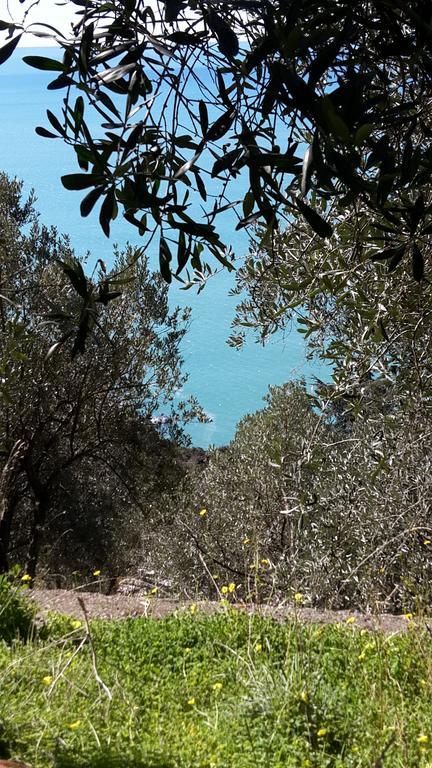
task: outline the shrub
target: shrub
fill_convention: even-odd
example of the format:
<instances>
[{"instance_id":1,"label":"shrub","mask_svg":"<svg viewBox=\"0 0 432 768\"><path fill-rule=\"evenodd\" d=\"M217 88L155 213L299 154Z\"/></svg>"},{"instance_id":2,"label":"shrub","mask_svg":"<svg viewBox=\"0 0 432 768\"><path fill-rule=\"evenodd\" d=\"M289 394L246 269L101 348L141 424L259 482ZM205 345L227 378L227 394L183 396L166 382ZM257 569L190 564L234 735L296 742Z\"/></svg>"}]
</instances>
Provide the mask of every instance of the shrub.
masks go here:
<instances>
[{"instance_id":1,"label":"shrub","mask_svg":"<svg viewBox=\"0 0 432 768\"><path fill-rule=\"evenodd\" d=\"M378 387L371 381L360 413L348 419L343 411L314 407L302 384L271 388L266 408L240 422L234 441L225 449L210 451L204 470L190 474L177 493L161 502L158 508L166 510L163 526L154 521L142 545L160 574L185 593L250 600L292 599L298 591L309 605L334 608L353 607L386 611L424 610L432 603L432 529L430 524L431 462L426 413L396 410L392 388Z\"/></svg>"},{"instance_id":2,"label":"shrub","mask_svg":"<svg viewBox=\"0 0 432 768\"><path fill-rule=\"evenodd\" d=\"M26 640L30 637L34 629L34 625L35 609L25 595L25 583L21 582L18 575L18 570L16 568L8 574L0 575L0 640L10 643L17 638Z\"/></svg>"}]
</instances>

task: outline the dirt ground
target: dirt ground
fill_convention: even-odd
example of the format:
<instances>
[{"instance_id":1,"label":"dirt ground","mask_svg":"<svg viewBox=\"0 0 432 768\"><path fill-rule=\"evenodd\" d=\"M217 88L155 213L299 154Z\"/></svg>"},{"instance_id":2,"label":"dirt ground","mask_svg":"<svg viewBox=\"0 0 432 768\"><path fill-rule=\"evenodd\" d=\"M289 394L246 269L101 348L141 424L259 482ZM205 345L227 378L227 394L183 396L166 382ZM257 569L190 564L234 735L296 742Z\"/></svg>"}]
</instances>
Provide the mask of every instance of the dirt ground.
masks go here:
<instances>
[{"instance_id":1,"label":"dirt ground","mask_svg":"<svg viewBox=\"0 0 432 768\"><path fill-rule=\"evenodd\" d=\"M107 595L91 592L56 589L49 590L36 589L29 591L29 597L37 603L41 618L49 611L53 611L79 618L83 615L77 596L83 599L89 618L121 619L132 617L162 618L171 614L186 612L213 614L225 609L220 603L208 601L180 601L173 599L119 594ZM325 611L303 607L295 608L291 605L249 605L239 603L232 606L248 614L258 614L282 621L296 617L300 622L321 624L338 623L345 623L350 619L349 624L370 631L381 631L387 634L405 631L410 623L408 618L386 614L361 614L355 611Z\"/></svg>"}]
</instances>

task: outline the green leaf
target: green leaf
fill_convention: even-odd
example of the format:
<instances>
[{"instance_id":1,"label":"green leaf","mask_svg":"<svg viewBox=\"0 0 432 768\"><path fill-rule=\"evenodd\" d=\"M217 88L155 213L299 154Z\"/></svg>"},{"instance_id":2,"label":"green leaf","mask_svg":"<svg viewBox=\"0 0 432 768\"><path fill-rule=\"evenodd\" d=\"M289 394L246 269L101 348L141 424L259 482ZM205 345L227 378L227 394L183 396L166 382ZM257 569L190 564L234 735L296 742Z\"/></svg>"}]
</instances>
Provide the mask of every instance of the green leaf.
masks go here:
<instances>
[{"instance_id":1,"label":"green leaf","mask_svg":"<svg viewBox=\"0 0 432 768\"><path fill-rule=\"evenodd\" d=\"M199 114L201 130L203 138L205 138L207 133L209 123L207 107L204 101L200 99L199 104Z\"/></svg>"},{"instance_id":2,"label":"green leaf","mask_svg":"<svg viewBox=\"0 0 432 768\"><path fill-rule=\"evenodd\" d=\"M348 126L336 110L330 97L331 96L324 96L321 101L321 105L322 113L329 129L336 137L341 139L346 142L350 141L350 132Z\"/></svg>"},{"instance_id":3,"label":"green leaf","mask_svg":"<svg viewBox=\"0 0 432 768\"><path fill-rule=\"evenodd\" d=\"M104 192L104 187L97 187L92 190L85 196L81 202L80 207L81 216L86 217L90 214L94 206Z\"/></svg>"},{"instance_id":4,"label":"green leaf","mask_svg":"<svg viewBox=\"0 0 432 768\"><path fill-rule=\"evenodd\" d=\"M109 96L104 91L100 90L97 95L97 99L111 112L120 120L122 119L120 114L115 105Z\"/></svg>"},{"instance_id":5,"label":"green leaf","mask_svg":"<svg viewBox=\"0 0 432 768\"><path fill-rule=\"evenodd\" d=\"M365 140L367 140L373 131L375 126L371 123L366 123L359 127L356 132L354 138L354 144L357 146L361 145Z\"/></svg>"},{"instance_id":6,"label":"green leaf","mask_svg":"<svg viewBox=\"0 0 432 768\"><path fill-rule=\"evenodd\" d=\"M404 254L406 246L405 244L394 247L390 247L377 252L372 255L371 259L373 262L386 260L395 258L399 256L399 254L401 259Z\"/></svg>"},{"instance_id":7,"label":"green leaf","mask_svg":"<svg viewBox=\"0 0 432 768\"><path fill-rule=\"evenodd\" d=\"M168 245L164 237L161 236L160 243L159 255L160 271L163 278L168 284L171 283L172 277L170 266L169 266L172 259L172 255Z\"/></svg>"},{"instance_id":8,"label":"green leaf","mask_svg":"<svg viewBox=\"0 0 432 768\"><path fill-rule=\"evenodd\" d=\"M213 178L223 171L227 170L232 167L233 163L239 158L242 150L236 149L223 155L216 160L211 171L211 175Z\"/></svg>"},{"instance_id":9,"label":"green leaf","mask_svg":"<svg viewBox=\"0 0 432 768\"><path fill-rule=\"evenodd\" d=\"M47 362L53 355L72 335L72 331L70 331L62 337L59 341L51 345L44 359L44 362Z\"/></svg>"},{"instance_id":10,"label":"green leaf","mask_svg":"<svg viewBox=\"0 0 432 768\"><path fill-rule=\"evenodd\" d=\"M223 102L228 109L232 108L233 105L228 95L223 78L221 71L217 70L217 78L219 94Z\"/></svg>"},{"instance_id":11,"label":"green leaf","mask_svg":"<svg viewBox=\"0 0 432 768\"><path fill-rule=\"evenodd\" d=\"M114 186L108 190L108 191L102 204L99 217L99 222L104 233L108 238L110 235L110 224L111 220L115 219L117 215L117 205Z\"/></svg>"},{"instance_id":12,"label":"green leaf","mask_svg":"<svg viewBox=\"0 0 432 768\"><path fill-rule=\"evenodd\" d=\"M300 198L296 198L296 204L305 219L314 231L323 238L327 238L331 237L333 233L333 229L329 223L325 220L313 209L302 200Z\"/></svg>"},{"instance_id":13,"label":"green leaf","mask_svg":"<svg viewBox=\"0 0 432 768\"><path fill-rule=\"evenodd\" d=\"M424 260L423 255L416 243L414 243L412 247L412 272L414 280L420 282L424 277Z\"/></svg>"},{"instance_id":14,"label":"green leaf","mask_svg":"<svg viewBox=\"0 0 432 768\"><path fill-rule=\"evenodd\" d=\"M253 193L249 190L244 197L242 206L243 210L244 217L247 219L252 213L254 207L255 201Z\"/></svg>"},{"instance_id":15,"label":"green leaf","mask_svg":"<svg viewBox=\"0 0 432 768\"><path fill-rule=\"evenodd\" d=\"M177 277L181 272L187 263L189 258L189 251L186 247L186 243L185 234L182 232L180 232L178 241L177 262L178 266L176 272Z\"/></svg>"},{"instance_id":16,"label":"green leaf","mask_svg":"<svg viewBox=\"0 0 432 768\"><path fill-rule=\"evenodd\" d=\"M403 257L405 252L405 247L403 247L396 253L394 255L390 260L388 266L388 272L391 273L397 268Z\"/></svg>"},{"instance_id":17,"label":"green leaf","mask_svg":"<svg viewBox=\"0 0 432 768\"><path fill-rule=\"evenodd\" d=\"M65 130L56 116L48 109L47 112L47 116L50 123L55 130L59 132L61 136L65 137Z\"/></svg>"},{"instance_id":18,"label":"green leaf","mask_svg":"<svg viewBox=\"0 0 432 768\"><path fill-rule=\"evenodd\" d=\"M203 181L199 172L195 169L194 168L194 172L197 188L201 198L205 201L207 200L207 192L206 187Z\"/></svg>"},{"instance_id":19,"label":"green leaf","mask_svg":"<svg viewBox=\"0 0 432 768\"><path fill-rule=\"evenodd\" d=\"M217 37L219 50L224 55L228 57L233 57L237 55L239 51L239 42L237 36L227 23L214 11L209 11L206 16L205 19L209 27Z\"/></svg>"},{"instance_id":20,"label":"green leaf","mask_svg":"<svg viewBox=\"0 0 432 768\"><path fill-rule=\"evenodd\" d=\"M65 64L59 61L50 58L38 56L24 56L23 61L28 65L34 68L45 71L56 71L65 72L69 69Z\"/></svg>"},{"instance_id":21,"label":"green leaf","mask_svg":"<svg viewBox=\"0 0 432 768\"><path fill-rule=\"evenodd\" d=\"M35 128L36 135L37 134L42 137L55 139L59 137L54 134L43 127L39 126Z\"/></svg>"},{"instance_id":22,"label":"green leaf","mask_svg":"<svg viewBox=\"0 0 432 768\"><path fill-rule=\"evenodd\" d=\"M64 272L67 276L77 292L82 298L87 299L89 293L88 289L87 280L80 262L76 258L72 258L68 261L61 261L59 262Z\"/></svg>"},{"instance_id":23,"label":"green leaf","mask_svg":"<svg viewBox=\"0 0 432 768\"><path fill-rule=\"evenodd\" d=\"M310 179L312 174L313 162L313 148L311 144L306 151L304 156L302 169L301 190L302 195L305 196L310 186Z\"/></svg>"},{"instance_id":24,"label":"green leaf","mask_svg":"<svg viewBox=\"0 0 432 768\"><path fill-rule=\"evenodd\" d=\"M237 231L250 225L258 221L261 217L261 213L259 212L255 212L240 220L236 226L236 231Z\"/></svg>"},{"instance_id":25,"label":"green leaf","mask_svg":"<svg viewBox=\"0 0 432 768\"><path fill-rule=\"evenodd\" d=\"M222 115L218 118L215 122L208 130L205 137L207 141L216 141L223 137L227 132L231 126L234 120L236 114L236 110L234 108L230 108Z\"/></svg>"},{"instance_id":26,"label":"green leaf","mask_svg":"<svg viewBox=\"0 0 432 768\"><path fill-rule=\"evenodd\" d=\"M0 65L1 65L8 60L14 51L20 40L23 34L21 33L0 48Z\"/></svg>"},{"instance_id":27,"label":"green leaf","mask_svg":"<svg viewBox=\"0 0 432 768\"><path fill-rule=\"evenodd\" d=\"M77 138L82 124L84 112L84 101L82 96L78 96L75 105L74 109L75 129L75 138Z\"/></svg>"},{"instance_id":28,"label":"green leaf","mask_svg":"<svg viewBox=\"0 0 432 768\"><path fill-rule=\"evenodd\" d=\"M69 87L75 83L72 78L65 74L60 74L58 78L49 83L46 90L56 90Z\"/></svg>"},{"instance_id":29,"label":"green leaf","mask_svg":"<svg viewBox=\"0 0 432 768\"><path fill-rule=\"evenodd\" d=\"M103 176L90 174L69 174L61 177L61 180L64 187L69 190L82 190L91 187L99 186L104 184L105 180Z\"/></svg>"}]
</instances>

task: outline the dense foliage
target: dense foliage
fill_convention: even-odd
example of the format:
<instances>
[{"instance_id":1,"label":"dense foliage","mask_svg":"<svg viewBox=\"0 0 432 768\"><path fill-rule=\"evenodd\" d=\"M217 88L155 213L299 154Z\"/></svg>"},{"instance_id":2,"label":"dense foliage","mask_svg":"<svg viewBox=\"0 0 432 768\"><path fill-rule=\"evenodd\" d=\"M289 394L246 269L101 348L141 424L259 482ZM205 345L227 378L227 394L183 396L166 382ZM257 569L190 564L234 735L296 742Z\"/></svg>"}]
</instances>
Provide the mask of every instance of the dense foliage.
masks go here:
<instances>
[{"instance_id":1,"label":"dense foliage","mask_svg":"<svg viewBox=\"0 0 432 768\"><path fill-rule=\"evenodd\" d=\"M430 520L430 418L421 413L402 410L390 386L371 380L356 411L346 408L327 386L318 387L315 398L308 396L302 384L271 389L266 408L243 420L231 445L209 453L207 465L186 477L179 489L164 502L165 525L156 516L150 529L142 532L144 560L187 595L202 594L238 601L284 601L299 592L308 605L401 611L431 605L432 531Z\"/></svg>"},{"instance_id":2,"label":"dense foliage","mask_svg":"<svg viewBox=\"0 0 432 768\"><path fill-rule=\"evenodd\" d=\"M42 452L26 452L26 481L39 510L49 489L50 504L67 495L75 505L74 489L80 488L81 510L117 507L117 470L129 496L150 511L147 527L128 526L130 540L141 540L143 561L178 586L219 593L221 580L257 599L302 590L313 603L354 601L363 606L376 602L398 609L416 597L430 600L429 441L431 415L430 340L431 296L427 273L431 233L431 132L432 10L428 2L299 2L167 0L150 7L140 0L68 0L79 14L70 38L42 23L38 33L56 37L61 47L61 57L27 56L28 65L54 73L50 88L64 96L57 115L48 110L49 127L38 127L40 135L65 141L74 150L81 172L62 177L66 188L85 192L80 211L87 217L98 204L101 227L107 236L119 208L147 243L158 237L162 278L202 282L213 269L204 261L210 254L231 269L231 255L218 235L218 216L233 207L240 227L252 227L255 242L238 275L239 307L233 344L244 341L236 327L255 327L262 340L296 322L306 338L310 355L332 364L333 384L318 382L312 399L297 385L272 391L267 409L242 422L235 440L226 450L213 452L204 471L192 472L177 493L143 502L142 457L156 454L145 447L159 438L147 423L160 395L170 398L179 379L177 346L181 333L177 315L161 347L151 325L166 321L166 298L158 282L149 286L143 251L119 256L113 275L102 265L90 278L73 255L60 253L61 265L44 267L33 241L18 273L17 296L26 295L36 274L26 318L40 316L39 278L51 304L48 319L61 325L61 336L41 322L11 323L3 353L17 362L3 379L3 397L35 424L52 424L42 444L53 449L41 476ZM8 40L0 52L0 63L10 57L26 29L31 29L31 0L24 19L0 22ZM20 433L6 444L4 475L22 463L29 437ZM88 532L87 515L73 512L87 540L103 541L98 523ZM51 393L37 376L49 370L62 406L59 416ZM104 490L88 483L95 460L104 475ZM42 339L33 371L27 360L35 333ZM232 190L240 175L249 181L246 196L239 201ZM24 487L11 483L9 497L12 510ZM38 550L39 525L37 512L29 547ZM74 365L63 354L70 348L74 357L88 350L91 354ZM26 410L22 403L22 377L33 406ZM157 315L137 320L149 300ZM73 383L71 403L61 387L65 379ZM209 174L219 185L214 197L207 192ZM191 206L196 191L202 206L201 219ZM104 535L114 541L118 523L105 527ZM99 390L100 370L108 371L105 390ZM119 426L128 451L117 444ZM162 493L165 479L151 485ZM122 282L127 272L137 283Z\"/></svg>"},{"instance_id":3,"label":"dense foliage","mask_svg":"<svg viewBox=\"0 0 432 768\"><path fill-rule=\"evenodd\" d=\"M133 539L129 530L132 511L144 518L148 496L171 484L179 474L173 448L160 436L150 419L161 408L171 416L171 436L182 441L181 421L198 413L194 401L177 405L175 393L185 380L179 348L187 326L188 311L168 310L167 290L160 277L150 275L146 262L130 249L115 255L112 271L99 262L100 284L109 294L120 282L122 291L98 320L88 307L82 322L93 327L87 355L71 359L71 350L78 340L67 331L59 343L55 338L55 320L61 312L65 325L74 324L76 314L83 314L75 288L91 283L80 260L71 252L68 242L51 229L41 226L31 204L21 202L21 184L0 176L0 212L1 239L0 356L1 371L0 426L2 459L0 525L1 567L7 569L8 559L26 564L27 573L33 578L42 545L48 548L50 565L65 575L69 568L105 564L108 558L113 566L133 550ZM105 302L103 291L93 300ZM81 275L82 283L74 283L77 274Z\"/></svg>"},{"instance_id":4,"label":"dense foliage","mask_svg":"<svg viewBox=\"0 0 432 768\"><path fill-rule=\"evenodd\" d=\"M42 136L64 140L75 152L81 172L63 177L63 185L72 190L88 190L80 206L84 217L100 202L100 223L106 235L120 207L129 223L147 237L159 236L161 272L169 282L172 274L180 275L188 262L200 277L206 270L204 258L210 254L227 266L231 265L217 231L217 217L229 207L235 207L241 228L257 221L265 224L264 240L270 242L280 217L293 225L304 218L321 238L332 234L332 215L324 218L313 202L318 198L344 208L360 200L375 223L390 222L407 235L430 232L430 204L422 195L431 178L432 160L429 137L432 58L431 6L424 0L397 2L374 0L363 4L330 0L268 2L264 0L226 0L217 3L193 0L168 0L150 5L142 0L68 0L78 15L71 36L53 29L48 18L45 24L31 25L31 0L23 1L24 18L5 19L0 23L8 38L0 53L0 62L11 56L25 30L55 38L62 49L59 57L28 56L27 64L54 73L49 89L59 90L59 114L47 113L49 126L36 129ZM250 185L245 197L238 201L235 186L239 173L246 174ZM195 191L204 210L200 221L190 210ZM206 192L208 174L220 182L215 198ZM415 275L422 274L422 257L415 251Z\"/></svg>"}]
</instances>

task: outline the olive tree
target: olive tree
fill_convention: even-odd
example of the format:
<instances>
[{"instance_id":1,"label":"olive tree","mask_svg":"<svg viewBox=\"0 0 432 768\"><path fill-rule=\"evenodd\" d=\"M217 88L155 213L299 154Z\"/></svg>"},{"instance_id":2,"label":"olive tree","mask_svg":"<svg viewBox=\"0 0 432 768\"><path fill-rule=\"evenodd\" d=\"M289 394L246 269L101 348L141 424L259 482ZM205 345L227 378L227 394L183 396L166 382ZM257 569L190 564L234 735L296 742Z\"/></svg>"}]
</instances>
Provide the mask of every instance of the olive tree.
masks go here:
<instances>
[{"instance_id":1,"label":"olive tree","mask_svg":"<svg viewBox=\"0 0 432 768\"><path fill-rule=\"evenodd\" d=\"M377 0L362 4L332 0L277 0L169 0L149 4L143 0L68 0L78 15L70 34L53 29L48 18L45 24L31 25L31 0L23 0L23 18L2 18L5 42L0 51L0 64L13 53L25 30L54 38L61 48L50 57L26 56L27 64L54 74L48 88L59 92L59 112L47 111L47 124L36 131L50 140L63 140L75 154L80 171L61 178L66 188L85 192L80 211L86 217L98 204L101 227L108 236L111 222L121 210L127 221L145 237L159 237L161 271L168 282L173 275L190 282L184 271L188 262L199 278L213 269L205 260L211 256L230 268L232 263L218 232L218 217L232 206L237 212L239 228L258 222L265 226L260 241L270 243L280 220L292 228L305 219L321 239L330 237L333 230L333 206L324 214L317 199L346 208L361 200L373 222L392 224L408 240L414 233L431 231L431 205L423 193L431 175L430 118L432 44L430 4L422 0L392 2ZM238 200L235 182L241 172L248 180L247 194ZM200 220L191 213L191 201L197 196L204 212ZM423 273L421 254L415 250L415 274ZM217 182L215 195L210 194L205 180L210 176Z\"/></svg>"},{"instance_id":2,"label":"olive tree","mask_svg":"<svg viewBox=\"0 0 432 768\"><path fill-rule=\"evenodd\" d=\"M172 436L182 441L181 421L199 414L194 401L177 406L175 393L185 380L179 346L187 327L188 310L169 311L166 288L160 276L150 274L145 260L129 248L115 255L112 272L99 262L98 291L64 238L40 225L32 207L20 203L21 185L2 176L0 180L2 205L2 278L0 351L2 368L0 422L3 461L1 521L2 566L5 570L11 542L20 553L26 552L26 567L30 576L34 576L41 546L49 533L52 519L65 514L73 485L92 487L93 496L105 497L104 484L120 499L126 494L139 510L140 486L146 477L159 472L164 445L150 419L161 408L171 413ZM77 314L82 325L92 330L86 355L70 356L81 340L68 327L75 327ZM55 321L61 313L65 335L57 341ZM106 303L106 311L98 317L91 304ZM84 312L80 299L86 291L88 307Z\"/></svg>"}]
</instances>

